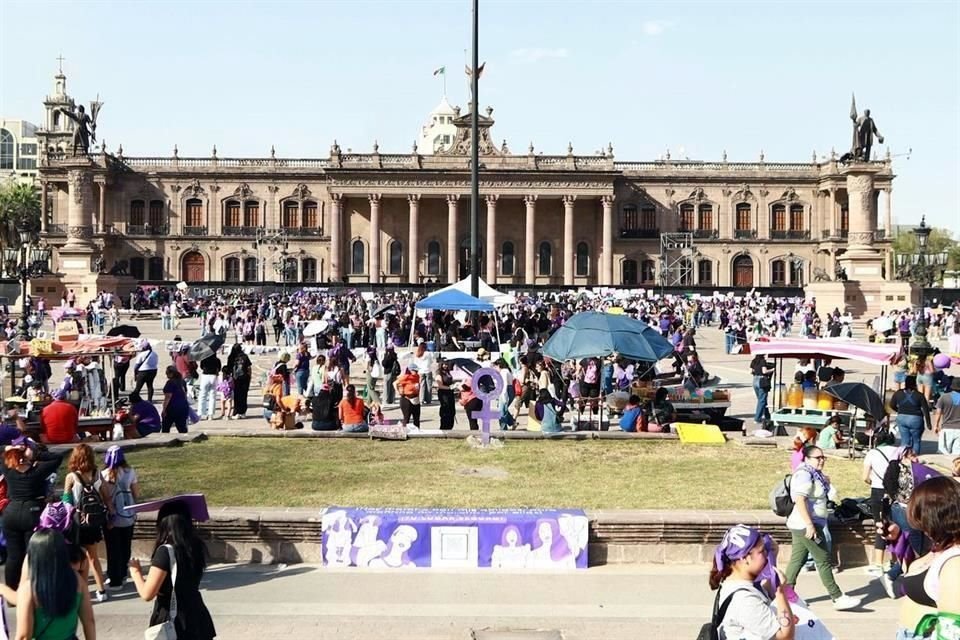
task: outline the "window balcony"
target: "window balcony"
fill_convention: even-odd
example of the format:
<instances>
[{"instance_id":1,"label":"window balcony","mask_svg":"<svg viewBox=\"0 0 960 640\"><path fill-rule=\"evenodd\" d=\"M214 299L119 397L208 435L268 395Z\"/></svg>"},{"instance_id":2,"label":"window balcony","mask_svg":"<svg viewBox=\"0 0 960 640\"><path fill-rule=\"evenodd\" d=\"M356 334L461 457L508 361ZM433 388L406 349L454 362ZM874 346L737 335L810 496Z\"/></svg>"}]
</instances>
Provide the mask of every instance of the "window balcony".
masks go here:
<instances>
[{"instance_id":1,"label":"window balcony","mask_svg":"<svg viewBox=\"0 0 960 640\"><path fill-rule=\"evenodd\" d=\"M126 227L126 234L132 236L148 236L169 235L169 225L148 225L150 224L138 225L128 224Z\"/></svg>"},{"instance_id":2,"label":"window balcony","mask_svg":"<svg viewBox=\"0 0 960 640\"><path fill-rule=\"evenodd\" d=\"M810 234L809 230L771 230L770 235L771 239L776 240L810 240Z\"/></svg>"},{"instance_id":3,"label":"window balcony","mask_svg":"<svg viewBox=\"0 0 960 640\"><path fill-rule=\"evenodd\" d=\"M280 231L292 237L322 237L323 233L322 229L314 227L301 227L297 228L282 228Z\"/></svg>"},{"instance_id":4,"label":"window balcony","mask_svg":"<svg viewBox=\"0 0 960 640\"><path fill-rule=\"evenodd\" d=\"M734 229L734 239L742 240L755 239L757 238L757 234L756 230L750 229Z\"/></svg>"},{"instance_id":5,"label":"window balcony","mask_svg":"<svg viewBox=\"0 0 960 640\"><path fill-rule=\"evenodd\" d=\"M714 229L697 229L692 232L695 239L716 239L720 236L718 230Z\"/></svg>"},{"instance_id":6,"label":"window balcony","mask_svg":"<svg viewBox=\"0 0 960 640\"><path fill-rule=\"evenodd\" d=\"M208 234L208 230L207 226L185 226L183 229L183 235L188 236L205 236Z\"/></svg>"},{"instance_id":7,"label":"window balcony","mask_svg":"<svg viewBox=\"0 0 960 640\"><path fill-rule=\"evenodd\" d=\"M832 232L828 229L822 231L822 239L835 241L842 240L846 240L848 236L849 230L845 229L835 230Z\"/></svg>"},{"instance_id":8,"label":"window balcony","mask_svg":"<svg viewBox=\"0 0 960 640\"><path fill-rule=\"evenodd\" d=\"M255 237L259 227L253 226L225 226L223 229L223 235L226 236Z\"/></svg>"},{"instance_id":9,"label":"window balcony","mask_svg":"<svg viewBox=\"0 0 960 640\"><path fill-rule=\"evenodd\" d=\"M67 225L60 223L56 224L52 223L48 223L46 226L46 231L44 232L48 235L59 236L65 236L67 232Z\"/></svg>"},{"instance_id":10,"label":"window balcony","mask_svg":"<svg viewBox=\"0 0 960 640\"><path fill-rule=\"evenodd\" d=\"M660 235L659 229L620 229L620 238L625 239L657 239Z\"/></svg>"}]
</instances>

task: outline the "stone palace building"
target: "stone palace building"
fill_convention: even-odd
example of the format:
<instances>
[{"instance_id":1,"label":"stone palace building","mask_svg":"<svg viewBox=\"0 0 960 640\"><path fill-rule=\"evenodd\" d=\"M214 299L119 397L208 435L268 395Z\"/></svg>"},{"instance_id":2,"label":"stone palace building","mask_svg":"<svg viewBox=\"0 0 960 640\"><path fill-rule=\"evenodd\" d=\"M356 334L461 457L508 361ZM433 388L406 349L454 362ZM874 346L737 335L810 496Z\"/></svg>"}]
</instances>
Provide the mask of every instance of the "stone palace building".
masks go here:
<instances>
[{"instance_id":1,"label":"stone palace building","mask_svg":"<svg viewBox=\"0 0 960 640\"><path fill-rule=\"evenodd\" d=\"M219 158L215 146L208 157L180 157L175 146L167 156L139 156L94 149L89 157L71 157L68 151L73 123L57 110L73 105L62 72L56 76L54 93L45 99L46 118L36 135L41 145L39 179L44 207L42 235L56 250L58 272L89 272L100 256L107 270L126 271L137 280L240 283L269 282L394 284L456 281L469 273L470 116L442 101L408 153L344 151L335 141L324 158L284 158L271 154L257 158ZM571 147L558 156L493 143L491 108L479 117L481 166L479 265L481 276L498 287L607 285L642 286L670 285L736 287L801 286L830 275L852 245L870 252L874 280L892 272L890 258L892 159L842 165L836 156L800 162L714 162L681 160L629 161L615 158L612 145L594 155L577 155Z\"/></svg>"}]
</instances>

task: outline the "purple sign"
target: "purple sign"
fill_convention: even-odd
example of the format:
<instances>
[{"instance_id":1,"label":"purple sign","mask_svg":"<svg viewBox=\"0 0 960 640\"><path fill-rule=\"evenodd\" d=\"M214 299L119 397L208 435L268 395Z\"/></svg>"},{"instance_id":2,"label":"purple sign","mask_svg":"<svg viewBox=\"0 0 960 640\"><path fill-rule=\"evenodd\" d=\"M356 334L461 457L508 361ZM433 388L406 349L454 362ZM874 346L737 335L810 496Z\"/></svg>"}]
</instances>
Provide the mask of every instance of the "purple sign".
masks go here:
<instances>
[{"instance_id":1,"label":"purple sign","mask_svg":"<svg viewBox=\"0 0 960 640\"><path fill-rule=\"evenodd\" d=\"M587 567L588 519L582 510L363 508L330 507L322 515L322 552L324 566L387 568L422 567L450 568L549 569L582 569Z\"/></svg>"}]
</instances>

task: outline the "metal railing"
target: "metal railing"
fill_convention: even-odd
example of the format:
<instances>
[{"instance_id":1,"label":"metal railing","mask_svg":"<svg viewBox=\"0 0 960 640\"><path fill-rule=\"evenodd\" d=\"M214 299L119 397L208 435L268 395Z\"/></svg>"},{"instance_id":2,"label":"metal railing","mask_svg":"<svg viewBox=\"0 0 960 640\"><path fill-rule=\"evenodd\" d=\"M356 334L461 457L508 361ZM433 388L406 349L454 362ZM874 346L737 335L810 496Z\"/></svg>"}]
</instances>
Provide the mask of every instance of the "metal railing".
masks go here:
<instances>
[{"instance_id":1,"label":"metal railing","mask_svg":"<svg viewBox=\"0 0 960 640\"><path fill-rule=\"evenodd\" d=\"M832 231L828 229L822 231L822 239L827 240L846 240L849 234L849 230L843 229Z\"/></svg>"},{"instance_id":2,"label":"metal railing","mask_svg":"<svg viewBox=\"0 0 960 640\"><path fill-rule=\"evenodd\" d=\"M46 234L51 235L59 236L61 235L65 236L67 232L67 225L60 223L54 224L49 222L46 226Z\"/></svg>"},{"instance_id":3,"label":"metal railing","mask_svg":"<svg viewBox=\"0 0 960 640\"><path fill-rule=\"evenodd\" d=\"M719 234L718 230L714 229L697 229L697 230L692 231L694 239L719 239Z\"/></svg>"},{"instance_id":4,"label":"metal railing","mask_svg":"<svg viewBox=\"0 0 960 640\"><path fill-rule=\"evenodd\" d=\"M183 226L183 235L188 236L206 236L208 233L208 229L206 225L202 226Z\"/></svg>"},{"instance_id":5,"label":"metal railing","mask_svg":"<svg viewBox=\"0 0 960 640\"><path fill-rule=\"evenodd\" d=\"M296 237L321 237L324 235L322 229L314 227L303 227L299 228L284 228L277 231L282 232L289 236Z\"/></svg>"},{"instance_id":6,"label":"metal railing","mask_svg":"<svg viewBox=\"0 0 960 640\"><path fill-rule=\"evenodd\" d=\"M620 229L620 238L625 239L655 239L659 237L660 233L659 229Z\"/></svg>"},{"instance_id":7,"label":"metal railing","mask_svg":"<svg viewBox=\"0 0 960 640\"><path fill-rule=\"evenodd\" d=\"M152 225L148 224L140 225L126 224L126 235L137 236L148 236L169 235L169 225L165 224L161 225Z\"/></svg>"},{"instance_id":8,"label":"metal railing","mask_svg":"<svg viewBox=\"0 0 960 640\"><path fill-rule=\"evenodd\" d=\"M776 240L810 240L810 230L771 230L770 234L770 238Z\"/></svg>"},{"instance_id":9,"label":"metal railing","mask_svg":"<svg viewBox=\"0 0 960 640\"><path fill-rule=\"evenodd\" d=\"M254 237L256 234L259 227L253 226L225 226L223 229L223 236L229 236Z\"/></svg>"},{"instance_id":10,"label":"metal railing","mask_svg":"<svg viewBox=\"0 0 960 640\"><path fill-rule=\"evenodd\" d=\"M757 234L756 230L750 229L734 229L734 239L757 239Z\"/></svg>"}]
</instances>

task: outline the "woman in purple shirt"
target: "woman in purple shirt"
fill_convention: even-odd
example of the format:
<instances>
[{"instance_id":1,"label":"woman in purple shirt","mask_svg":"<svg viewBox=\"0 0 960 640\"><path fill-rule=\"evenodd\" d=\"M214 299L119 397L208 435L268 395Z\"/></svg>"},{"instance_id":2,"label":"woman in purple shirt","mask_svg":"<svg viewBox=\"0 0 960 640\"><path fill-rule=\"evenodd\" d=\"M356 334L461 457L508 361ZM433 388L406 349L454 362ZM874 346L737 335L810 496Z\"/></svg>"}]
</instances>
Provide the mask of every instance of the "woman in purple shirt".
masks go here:
<instances>
[{"instance_id":1,"label":"woman in purple shirt","mask_svg":"<svg viewBox=\"0 0 960 640\"><path fill-rule=\"evenodd\" d=\"M175 425L179 433L187 433L187 422L189 411L189 402L187 398L184 380L175 366L168 366L166 370L167 381L163 388L164 401L161 416L161 432L168 433L171 427Z\"/></svg>"}]
</instances>

